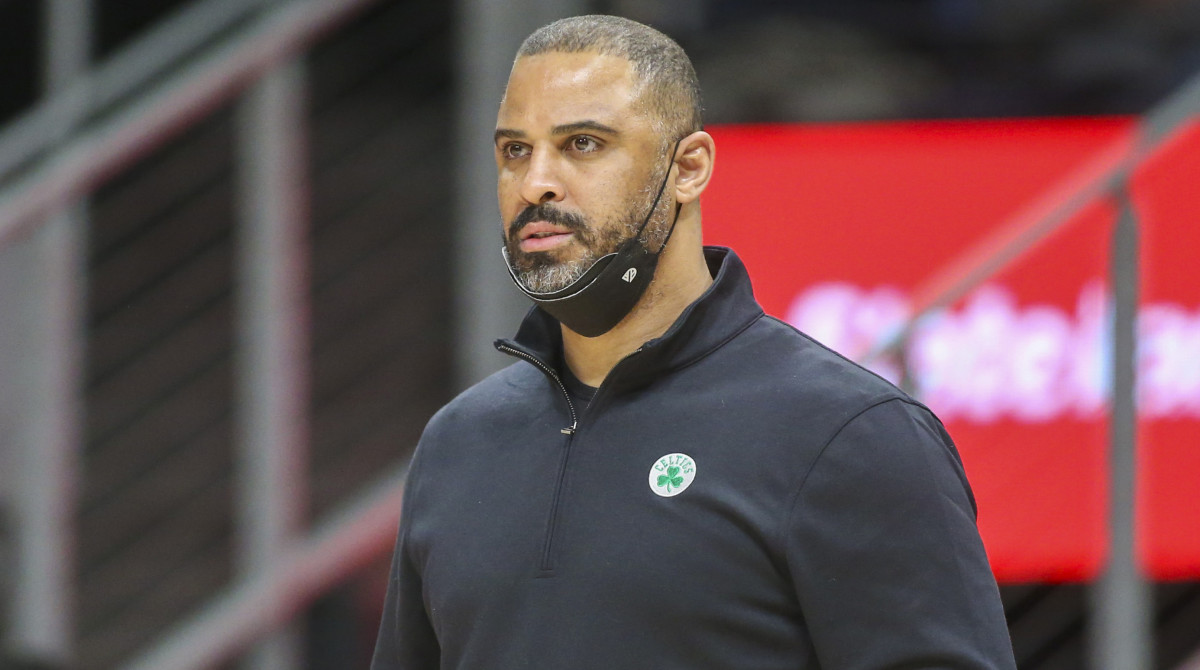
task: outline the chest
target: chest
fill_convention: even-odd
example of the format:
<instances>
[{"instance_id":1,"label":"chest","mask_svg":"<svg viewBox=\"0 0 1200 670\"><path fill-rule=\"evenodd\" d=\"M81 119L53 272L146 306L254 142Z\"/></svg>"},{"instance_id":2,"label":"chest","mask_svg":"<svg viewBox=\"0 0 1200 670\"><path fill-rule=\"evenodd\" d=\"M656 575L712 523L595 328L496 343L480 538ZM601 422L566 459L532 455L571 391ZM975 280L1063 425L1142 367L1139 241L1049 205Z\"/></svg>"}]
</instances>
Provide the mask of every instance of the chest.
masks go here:
<instances>
[{"instance_id":1,"label":"chest","mask_svg":"<svg viewBox=\"0 0 1200 670\"><path fill-rule=\"evenodd\" d=\"M778 546L797 477L795 456L778 436L754 434L717 410L670 417L642 415L615 407L571 435L541 430L506 436L502 444L484 443L422 474L422 491L409 536L422 573L426 602L436 625L454 627L454 622L518 616L528 621L570 608L589 607L599 616L643 627L657 621L690 621L694 629L730 630L752 613L795 611L794 597Z\"/></svg>"}]
</instances>

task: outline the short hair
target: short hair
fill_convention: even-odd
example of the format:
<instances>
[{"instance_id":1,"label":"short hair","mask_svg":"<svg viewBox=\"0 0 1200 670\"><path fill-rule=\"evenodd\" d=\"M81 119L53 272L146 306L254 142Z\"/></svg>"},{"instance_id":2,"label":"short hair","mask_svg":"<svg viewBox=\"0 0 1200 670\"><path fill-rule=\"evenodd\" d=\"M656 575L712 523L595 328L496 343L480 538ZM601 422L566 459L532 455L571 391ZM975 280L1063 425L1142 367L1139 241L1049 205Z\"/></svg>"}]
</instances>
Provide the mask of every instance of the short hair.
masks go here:
<instances>
[{"instance_id":1,"label":"short hair","mask_svg":"<svg viewBox=\"0 0 1200 670\"><path fill-rule=\"evenodd\" d=\"M620 57L630 62L634 72L641 102L653 117L666 145L703 128L701 92L693 65L684 50L671 38L648 26L625 18L603 15L585 15L558 20L535 31L522 44L515 58L554 52L572 53L589 52Z\"/></svg>"}]
</instances>

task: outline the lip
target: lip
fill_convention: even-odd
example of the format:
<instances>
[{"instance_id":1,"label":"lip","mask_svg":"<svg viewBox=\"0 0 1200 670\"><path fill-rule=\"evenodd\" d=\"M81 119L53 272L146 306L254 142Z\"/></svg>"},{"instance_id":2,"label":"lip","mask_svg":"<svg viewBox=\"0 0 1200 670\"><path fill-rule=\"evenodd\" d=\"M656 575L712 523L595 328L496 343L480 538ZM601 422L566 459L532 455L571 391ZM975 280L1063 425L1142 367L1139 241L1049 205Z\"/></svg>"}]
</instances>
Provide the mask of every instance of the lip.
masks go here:
<instances>
[{"instance_id":1,"label":"lip","mask_svg":"<svg viewBox=\"0 0 1200 670\"><path fill-rule=\"evenodd\" d=\"M565 227L542 221L535 221L524 226L519 233L521 250L528 252L543 251L551 249L566 243L573 238L573 233Z\"/></svg>"}]
</instances>

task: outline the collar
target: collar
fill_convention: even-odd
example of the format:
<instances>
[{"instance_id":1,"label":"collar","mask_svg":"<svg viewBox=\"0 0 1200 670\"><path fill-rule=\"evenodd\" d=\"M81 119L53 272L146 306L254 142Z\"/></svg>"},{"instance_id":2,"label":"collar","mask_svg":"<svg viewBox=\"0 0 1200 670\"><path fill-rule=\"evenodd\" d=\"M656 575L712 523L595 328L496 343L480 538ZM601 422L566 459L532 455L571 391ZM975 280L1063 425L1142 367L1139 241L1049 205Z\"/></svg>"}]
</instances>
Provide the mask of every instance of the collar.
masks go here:
<instances>
[{"instance_id":1,"label":"collar","mask_svg":"<svg viewBox=\"0 0 1200 670\"><path fill-rule=\"evenodd\" d=\"M754 298L750 280L744 265L732 249L706 246L703 252L714 282L697 300L687 307L663 335L649 341L618 364L620 385L642 385L671 370L690 364L716 349L743 330L763 315L763 311ZM536 358L553 370L561 370L563 356L560 323L536 306L527 313L514 339L497 340L494 345L511 347ZM610 372L610 378L618 377Z\"/></svg>"}]
</instances>

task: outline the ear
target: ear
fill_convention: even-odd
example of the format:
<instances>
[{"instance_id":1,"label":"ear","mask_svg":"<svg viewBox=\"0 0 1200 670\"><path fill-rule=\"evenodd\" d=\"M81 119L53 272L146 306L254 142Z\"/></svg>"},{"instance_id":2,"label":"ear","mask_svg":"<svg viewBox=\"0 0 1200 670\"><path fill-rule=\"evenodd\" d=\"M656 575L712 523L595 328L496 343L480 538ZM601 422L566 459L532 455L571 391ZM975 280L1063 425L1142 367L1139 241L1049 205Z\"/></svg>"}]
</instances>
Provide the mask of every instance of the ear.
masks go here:
<instances>
[{"instance_id":1,"label":"ear","mask_svg":"<svg viewBox=\"0 0 1200 670\"><path fill-rule=\"evenodd\" d=\"M675 198L677 203L686 204L698 199L710 180L713 170L715 154L715 144L712 137L705 131L696 131L681 140L675 161L678 171L675 181Z\"/></svg>"}]
</instances>

